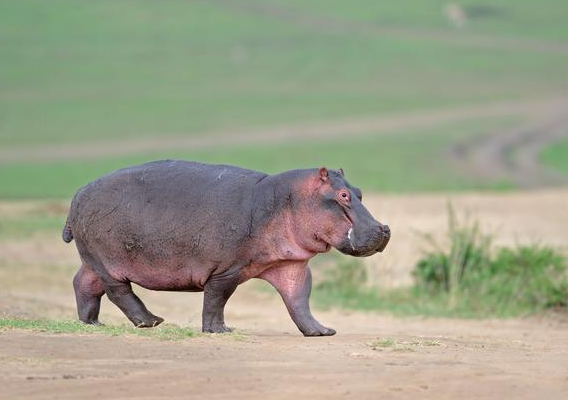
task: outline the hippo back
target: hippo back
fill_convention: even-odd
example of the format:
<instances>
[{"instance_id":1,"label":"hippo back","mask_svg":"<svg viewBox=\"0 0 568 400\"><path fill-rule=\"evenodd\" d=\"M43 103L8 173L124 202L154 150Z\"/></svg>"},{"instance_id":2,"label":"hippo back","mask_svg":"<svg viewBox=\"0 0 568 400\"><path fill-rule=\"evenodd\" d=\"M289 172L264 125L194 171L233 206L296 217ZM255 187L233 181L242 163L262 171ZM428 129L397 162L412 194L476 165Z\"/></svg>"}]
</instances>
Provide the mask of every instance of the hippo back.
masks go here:
<instances>
[{"instance_id":1,"label":"hippo back","mask_svg":"<svg viewBox=\"0 0 568 400\"><path fill-rule=\"evenodd\" d=\"M224 165L210 165L193 162L168 160L153 162L120 170L96 180L80 190L73 200L70 215L70 224L76 240L110 259L134 259L148 265L157 261L173 263L188 257L216 262L232 259L242 242L250 235L253 186L267 175L255 171Z\"/></svg>"}]
</instances>

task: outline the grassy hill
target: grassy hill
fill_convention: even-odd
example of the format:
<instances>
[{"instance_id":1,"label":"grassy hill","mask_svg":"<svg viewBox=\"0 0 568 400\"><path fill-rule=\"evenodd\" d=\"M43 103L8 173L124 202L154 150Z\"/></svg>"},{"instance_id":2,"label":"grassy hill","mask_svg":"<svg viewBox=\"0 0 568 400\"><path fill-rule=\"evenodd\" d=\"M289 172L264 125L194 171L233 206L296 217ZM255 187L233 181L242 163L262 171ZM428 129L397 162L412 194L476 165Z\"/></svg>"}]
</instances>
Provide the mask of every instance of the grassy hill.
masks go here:
<instances>
[{"instance_id":1,"label":"grassy hill","mask_svg":"<svg viewBox=\"0 0 568 400\"><path fill-rule=\"evenodd\" d=\"M42 197L67 198L81 185L103 173L135 162L174 157L235 164L270 171L324 164L345 168L356 184L372 190L402 191L502 187L506 182L481 180L465 171L454 170L446 156L449 147L473 135L497 132L519 123L524 116L485 116L403 129L386 129L380 132L351 129L343 135L256 141L234 139L249 131L272 133L272 128L339 123L368 118L379 119L447 109L564 95L568 87L568 3L560 0L530 1L458 1L468 20L458 29L446 15L447 1L401 1L397 2L316 0L158 1L0 0L0 198ZM136 151L126 151L142 139L162 142L181 137L216 137L219 145ZM73 148L86 150L94 143L127 149L123 152L101 152L91 157L73 157ZM30 158L27 149L47 153L72 144L68 153L54 159ZM2 160L2 154L18 154L8 160Z\"/></svg>"}]
</instances>

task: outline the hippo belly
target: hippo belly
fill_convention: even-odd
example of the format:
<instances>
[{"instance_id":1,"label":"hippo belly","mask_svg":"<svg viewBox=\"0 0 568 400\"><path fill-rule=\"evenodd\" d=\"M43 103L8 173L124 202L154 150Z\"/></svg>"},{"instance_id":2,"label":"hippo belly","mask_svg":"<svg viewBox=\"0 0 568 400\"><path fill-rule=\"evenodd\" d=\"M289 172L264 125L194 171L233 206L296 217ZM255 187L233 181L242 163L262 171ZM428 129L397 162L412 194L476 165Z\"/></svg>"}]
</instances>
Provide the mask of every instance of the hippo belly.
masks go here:
<instances>
[{"instance_id":1,"label":"hippo belly","mask_svg":"<svg viewBox=\"0 0 568 400\"><path fill-rule=\"evenodd\" d=\"M208 269L198 265L193 265L190 263L180 264L173 266L165 266L163 265L158 268L142 263L133 263L126 265L115 265L111 264L107 266L108 273L115 279L119 281L126 281L134 283L146 289L161 291L189 291L193 292L202 291L206 281L211 275L212 269Z\"/></svg>"}]
</instances>

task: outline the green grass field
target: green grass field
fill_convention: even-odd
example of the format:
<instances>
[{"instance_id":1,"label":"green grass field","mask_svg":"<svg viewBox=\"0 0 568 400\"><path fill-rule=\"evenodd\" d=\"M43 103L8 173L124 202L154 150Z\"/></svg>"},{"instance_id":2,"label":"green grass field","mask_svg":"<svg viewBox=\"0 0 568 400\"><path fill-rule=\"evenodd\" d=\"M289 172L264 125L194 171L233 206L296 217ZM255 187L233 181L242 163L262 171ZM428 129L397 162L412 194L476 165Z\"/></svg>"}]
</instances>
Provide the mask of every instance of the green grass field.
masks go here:
<instances>
[{"instance_id":1,"label":"green grass field","mask_svg":"<svg viewBox=\"0 0 568 400\"><path fill-rule=\"evenodd\" d=\"M561 140L554 145L549 147L541 154L543 162L553 168L563 173L568 174L568 138L564 138L566 139Z\"/></svg>"},{"instance_id":2,"label":"green grass field","mask_svg":"<svg viewBox=\"0 0 568 400\"><path fill-rule=\"evenodd\" d=\"M0 199L43 198L69 198L77 188L96 177L120 167L159 158L181 158L238 165L274 172L286 169L325 165L345 168L352 181L367 190L402 191L510 188L511 182L483 181L453 168L446 157L448 148L466 137L506 128L521 118L484 117L401 131L352 133L341 138L293 140L259 144L249 142L201 149L184 149L117 156L100 155L84 160L37 161L25 158L30 147L48 152L58 145L100 143L125 147L141 138L199 137L220 131L230 135L251 129L384 117L451 107L477 106L494 102L544 98L564 94L568 88L568 3L560 0L530 1L459 1L470 17L466 26L458 30L444 17L445 0L385 2L371 0L331 1L158 1L0 0L0 150L20 154L15 161L0 161Z\"/></svg>"}]
</instances>

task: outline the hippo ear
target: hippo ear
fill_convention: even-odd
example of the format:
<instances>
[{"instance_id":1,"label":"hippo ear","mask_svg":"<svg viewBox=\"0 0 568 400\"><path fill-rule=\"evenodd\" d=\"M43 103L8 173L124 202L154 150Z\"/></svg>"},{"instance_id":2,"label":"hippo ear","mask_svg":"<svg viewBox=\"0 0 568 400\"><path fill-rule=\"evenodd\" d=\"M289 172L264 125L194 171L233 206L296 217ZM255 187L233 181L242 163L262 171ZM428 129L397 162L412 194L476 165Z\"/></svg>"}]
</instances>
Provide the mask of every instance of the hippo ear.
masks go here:
<instances>
[{"instance_id":1,"label":"hippo ear","mask_svg":"<svg viewBox=\"0 0 568 400\"><path fill-rule=\"evenodd\" d=\"M326 167L323 167L319 169L319 176L322 181L327 181L328 177L328 171Z\"/></svg>"},{"instance_id":2,"label":"hippo ear","mask_svg":"<svg viewBox=\"0 0 568 400\"><path fill-rule=\"evenodd\" d=\"M338 168L340 169L338 170L342 177L346 176L345 175L344 172L342 168Z\"/></svg>"}]
</instances>

